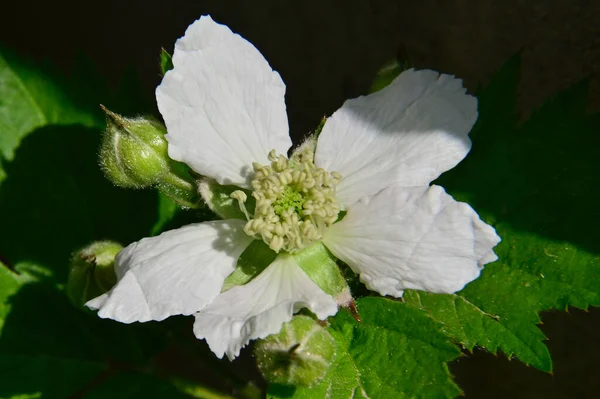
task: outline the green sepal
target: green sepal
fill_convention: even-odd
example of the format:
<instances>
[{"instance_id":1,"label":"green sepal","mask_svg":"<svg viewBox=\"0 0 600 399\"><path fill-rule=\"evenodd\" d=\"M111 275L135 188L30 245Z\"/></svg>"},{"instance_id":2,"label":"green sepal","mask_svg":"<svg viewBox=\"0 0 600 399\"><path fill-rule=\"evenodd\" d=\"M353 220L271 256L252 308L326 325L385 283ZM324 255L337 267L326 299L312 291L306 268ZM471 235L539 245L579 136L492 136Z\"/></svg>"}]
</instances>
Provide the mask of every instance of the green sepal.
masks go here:
<instances>
[{"instance_id":1,"label":"green sepal","mask_svg":"<svg viewBox=\"0 0 600 399\"><path fill-rule=\"evenodd\" d=\"M233 273L229 275L223 283L222 292L226 291L235 286L244 285L258 275L272 263L278 255L268 247L268 245L261 240L254 240L242 254L238 260L236 268Z\"/></svg>"},{"instance_id":2,"label":"green sepal","mask_svg":"<svg viewBox=\"0 0 600 399\"><path fill-rule=\"evenodd\" d=\"M172 60L172 56L163 48L162 50L161 48L160 59L160 66L161 74L164 76L169 70L173 69L174 66Z\"/></svg>"},{"instance_id":3,"label":"green sepal","mask_svg":"<svg viewBox=\"0 0 600 399\"><path fill-rule=\"evenodd\" d=\"M310 135L305 139L301 145L294 149L290 158L290 159L298 164L302 164L304 162L309 161L314 163L314 155L316 150L318 133L323 127L326 120L327 119L323 118L318 128L318 132Z\"/></svg>"},{"instance_id":4,"label":"green sepal","mask_svg":"<svg viewBox=\"0 0 600 399\"><path fill-rule=\"evenodd\" d=\"M299 266L304 270L314 283L326 293L332 296L342 305L346 305L348 301L349 289L348 285L337 264L334 257L321 242L318 242L295 254L294 257Z\"/></svg>"},{"instance_id":5,"label":"green sepal","mask_svg":"<svg viewBox=\"0 0 600 399\"><path fill-rule=\"evenodd\" d=\"M160 176L156 185L160 192L166 195L180 206L185 209L191 208L196 209L202 208L203 204L200 200L198 192L196 180L189 169L185 164L169 159L169 172Z\"/></svg>"},{"instance_id":6,"label":"green sepal","mask_svg":"<svg viewBox=\"0 0 600 399\"><path fill-rule=\"evenodd\" d=\"M254 213L255 200L249 191L233 185L221 185L214 180L209 178L203 178L198 184L198 190L202 198L209 208L213 212L222 219L246 219L246 217L240 208L238 201L229 196L235 191L240 190L245 192L247 196L247 200L245 203L246 208L250 213Z\"/></svg>"}]
</instances>

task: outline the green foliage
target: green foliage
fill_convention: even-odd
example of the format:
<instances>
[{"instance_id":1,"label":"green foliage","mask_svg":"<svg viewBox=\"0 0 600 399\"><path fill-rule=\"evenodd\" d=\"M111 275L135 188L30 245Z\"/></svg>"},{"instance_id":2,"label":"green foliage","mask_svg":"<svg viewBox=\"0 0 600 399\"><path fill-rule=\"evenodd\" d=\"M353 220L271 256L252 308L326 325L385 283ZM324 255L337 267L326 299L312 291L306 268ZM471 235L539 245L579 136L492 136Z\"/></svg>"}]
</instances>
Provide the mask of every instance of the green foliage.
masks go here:
<instances>
[{"instance_id":1,"label":"green foliage","mask_svg":"<svg viewBox=\"0 0 600 399\"><path fill-rule=\"evenodd\" d=\"M268 394L268 398L299 398L303 399L332 398L412 398L416 397L449 398L459 394L460 390L453 382L445 363L461 355L459 349L439 330L440 326L423 312L412 309L400 303L381 298L367 298L359 299L357 306L362 318L360 324L351 318L346 311L339 312L332 321L329 330L338 343L337 357L323 380L313 388L297 388L273 385Z\"/></svg>"},{"instance_id":2,"label":"green foliage","mask_svg":"<svg viewBox=\"0 0 600 399\"><path fill-rule=\"evenodd\" d=\"M156 326L148 325L126 326L100 319L93 314L76 310L69 302L64 294L47 284L41 283L24 274L18 275L0 264L0 300L2 304L0 318L0 398L10 398L21 394L42 395L46 398L65 398L85 388L89 383L102 376L114 378L125 371L111 364L120 364L135 370L140 369L147 358L164 347L164 341ZM143 374L136 370L134 374Z\"/></svg>"},{"instance_id":3,"label":"green foliage","mask_svg":"<svg viewBox=\"0 0 600 399\"><path fill-rule=\"evenodd\" d=\"M472 133L473 152L457 167L443 176L438 183L446 187L458 199L466 201L494 224L503 241L495 250L501 260L486 267L481 276L455 296L435 296L417 293L407 295L407 304L430 311L434 318L449 327L451 337L470 350L476 344L495 354L498 349L544 371L551 371L551 360L541 332L535 325L539 323L538 312L551 309L565 310L569 306L584 308L600 305L600 247L595 237L594 227L600 222L600 214L591 211L600 200L597 172L600 163L594 151L600 144L598 115L586 115L587 85L580 84L554 98L533 114L527 122L518 125L515 110L516 91L520 62L516 57L504 67L480 94L480 118Z\"/></svg>"},{"instance_id":4,"label":"green foliage","mask_svg":"<svg viewBox=\"0 0 600 399\"><path fill-rule=\"evenodd\" d=\"M17 152L16 159L6 165L7 177L0 187L0 218L2 225L0 232L0 254L19 271L32 265L37 265L39 270L34 274L42 274L58 283L66 281L71 252L91 242L108 238L126 244L148 234L154 222L156 209L156 193L124 190L112 186L104 177L97 164L96 155L101 132L77 126L61 127L52 126L39 129L24 139Z\"/></svg>"},{"instance_id":5,"label":"green foliage","mask_svg":"<svg viewBox=\"0 0 600 399\"><path fill-rule=\"evenodd\" d=\"M8 52L0 52L0 116L0 155L7 160L13 160L14 152L23 138L37 128L48 125L65 125L78 124L89 127L96 126L102 123L96 115L80 112L65 93L45 75L18 59Z\"/></svg>"},{"instance_id":6,"label":"green foliage","mask_svg":"<svg viewBox=\"0 0 600 399\"><path fill-rule=\"evenodd\" d=\"M600 249L595 228L600 222L600 213L592 211L600 201L598 178L599 116L585 114L585 84L576 86L547 103L526 122L519 125L515 112L519 62L515 57L479 93L480 117L471 135L474 147L465 161L436 181L458 199L471 204L504 238L496 251L501 259L483 269L481 277L456 294L446 296L408 290L401 301L367 297L356 300L362 322L358 323L344 309L331 319L327 331L336 339L336 358L321 382L312 388L273 385L268 389L271 398L355 398L452 397L459 394L446 365L461 354L460 349L483 348L494 354L501 352L547 372L553 367L539 324L539 311L600 305ZM155 359L179 325L178 319L157 324L125 325L101 319L90 312L74 308L66 298L65 285L71 253L95 240L110 239L125 244L195 220L213 217L207 210L184 211L163 194L116 189L102 177L96 157L103 122L97 111L78 106L57 84L4 52L0 56L0 257L5 264L0 266L0 398L35 397L150 397L179 398L186 394L201 397L223 397L194 383L171 383L156 368ZM229 278L228 285L244 283L267 265L264 243L257 241L243 254L238 271ZM243 217L227 188L212 186L203 193L216 213L230 212L237 217ZM170 56L164 50L160 60L163 74L172 67ZM203 362L196 354L193 362Z\"/></svg>"},{"instance_id":7,"label":"green foliage","mask_svg":"<svg viewBox=\"0 0 600 399\"><path fill-rule=\"evenodd\" d=\"M156 235L165 230L165 227L182 211L180 207L172 200L166 195L161 193L158 198L158 211L157 220L152 227L151 231L151 235Z\"/></svg>"},{"instance_id":8,"label":"green foliage","mask_svg":"<svg viewBox=\"0 0 600 399\"><path fill-rule=\"evenodd\" d=\"M152 359L165 348L167 335L178 329L177 319L169 325L149 324L128 326L101 319L91 312L77 309L68 301L65 289L71 253L91 242L109 237L126 244L177 221L168 210L160 210L162 219L157 222L157 193L118 190L101 175L96 156L100 141L100 131L91 127L102 128L104 122L83 108L77 108L46 75L38 75L24 64L2 54L0 58L0 153L4 158L5 177L0 186L0 258L5 263L0 265L0 398L42 397L47 398L86 397L145 398L155 394L167 398L186 397L171 382L155 375Z\"/></svg>"}]
</instances>

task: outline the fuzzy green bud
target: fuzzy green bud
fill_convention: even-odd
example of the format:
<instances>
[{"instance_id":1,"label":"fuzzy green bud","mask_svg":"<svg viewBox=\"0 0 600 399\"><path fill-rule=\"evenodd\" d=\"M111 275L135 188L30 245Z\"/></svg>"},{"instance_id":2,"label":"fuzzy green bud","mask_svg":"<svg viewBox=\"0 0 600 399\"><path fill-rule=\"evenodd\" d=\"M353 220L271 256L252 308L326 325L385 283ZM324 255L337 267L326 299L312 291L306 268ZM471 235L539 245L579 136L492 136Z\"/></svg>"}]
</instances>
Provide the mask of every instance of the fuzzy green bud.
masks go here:
<instances>
[{"instance_id":1,"label":"fuzzy green bud","mask_svg":"<svg viewBox=\"0 0 600 399\"><path fill-rule=\"evenodd\" d=\"M117 186L137 189L151 187L156 187L184 208L195 208L198 204L195 180L187 172L185 165L171 160L168 155L168 144L165 137L166 129L163 124L150 117L138 117L132 118L124 117L102 107L107 116L107 127L103 137L100 153L100 164L107 178Z\"/></svg>"},{"instance_id":2,"label":"fuzzy green bud","mask_svg":"<svg viewBox=\"0 0 600 399\"><path fill-rule=\"evenodd\" d=\"M143 117L129 118L114 113L103 107L103 109L107 116L107 125L100 152L101 165L107 177L117 186L133 188L141 188L150 186L157 183L160 176L167 172L169 168L167 149L167 142L165 138L166 130L159 122L152 119Z\"/></svg>"},{"instance_id":3,"label":"fuzzy green bud","mask_svg":"<svg viewBox=\"0 0 600 399\"><path fill-rule=\"evenodd\" d=\"M289 322L284 324L280 332L270 336L256 344L254 352L257 362L258 368L269 383L310 387L319 382L325 375L336 355L336 342L329 332L315 320L307 316L296 316Z\"/></svg>"},{"instance_id":4,"label":"fuzzy green bud","mask_svg":"<svg viewBox=\"0 0 600 399\"><path fill-rule=\"evenodd\" d=\"M88 301L110 290L116 283L117 278L114 269L114 265L115 257L123 247L118 243L110 241L99 241L91 244L76 252L72 257L68 279L67 290L68 297L75 306L82 306Z\"/></svg>"}]
</instances>

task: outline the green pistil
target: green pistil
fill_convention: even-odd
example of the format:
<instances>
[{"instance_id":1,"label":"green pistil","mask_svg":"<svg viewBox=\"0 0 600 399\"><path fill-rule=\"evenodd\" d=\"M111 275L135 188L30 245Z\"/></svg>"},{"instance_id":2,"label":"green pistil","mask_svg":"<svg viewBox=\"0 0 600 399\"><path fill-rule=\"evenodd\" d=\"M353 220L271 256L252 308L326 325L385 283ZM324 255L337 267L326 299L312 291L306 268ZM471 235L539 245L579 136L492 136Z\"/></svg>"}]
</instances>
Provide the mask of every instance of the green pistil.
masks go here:
<instances>
[{"instance_id":1,"label":"green pistil","mask_svg":"<svg viewBox=\"0 0 600 399\"><path fill-rule=\"evenodd\" d=\"M291 186L286 186L283 192L273 205L273 208L276 214L281 217L284 211L289 209L293 209L295 213L300 215L303 208L304 200L303 194L295 190Z\"/></svg>"},{"instance_id":2,"label":"green pistil","mask_svg":"<svg viewBox=\"0 0 600 399\"><path fill-rule=\"evenodd\" d=\"M276 154L274 150L269 153L270 166L253 163L254 175L251 183L256 204L254 215L249 214L244 205L246 198L241 191L232 193L231 197L236 199L248 220L244 228L247 234L263 240L275 252L284 251L292 253L298 252L312 243L322 239L325 229L337 220L340 208L335 197L335 187L342 177L336 172L330 173L314 165L314 146L302 146L291 159Z\"/></svg>"}]
</instances>

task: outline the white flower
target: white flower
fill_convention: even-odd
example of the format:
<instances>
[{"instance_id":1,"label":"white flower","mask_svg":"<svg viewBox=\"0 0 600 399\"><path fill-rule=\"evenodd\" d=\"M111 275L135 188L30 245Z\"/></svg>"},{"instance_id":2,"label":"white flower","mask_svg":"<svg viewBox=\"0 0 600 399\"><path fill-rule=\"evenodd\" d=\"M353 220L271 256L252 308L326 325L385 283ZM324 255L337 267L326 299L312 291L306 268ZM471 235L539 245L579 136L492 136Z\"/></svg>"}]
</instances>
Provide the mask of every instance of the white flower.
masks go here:
<instances>
[{"instance_id":1,"label":"white flower","mask_svg":"<svg viewBox=\"0 0 600 399\"><path fill-rule=\"evenodd\" d=\"M197 173L215 179L218 183L238 186L251 192L257 202L253 216L245 210L246 194L240 190L233 194L250 221L233 219L194 224L134 243L123 250L116 259L117 284L111 291L87 303L102 317L125 322L162 320L172 315L195 315L194 332L198 338L205 338L216 356L234 358L249 341L275 333L302 307L308 307L320 320L337 313L336 300L322 291L294 260L293 254L315 241L322 241L334 255L350 266L368 288L384 295L401 296L404 289L416 289L442 293L456 292L478 276L483 265L497 259L492 249L500 240L493 228L483 223L470 206L454 201L442 188L429 183L464 158L471 147L468 133L477 118L476 99L466 94L460 80L432 71L406 70L386 88L374 94L349 100L328 119L318 138L314 160L308 149L292 160L283 157L291 147L284 99L285 85L254 46L207 16L193 23L176 43L173 59L174 66L157 89L157 103L167 125L170 158L187 163ZM233 272L240 254L258 237L279 253L275 261L250 282L221 293L224 280ZM338 222L340 208L348 212Z\"/></svg>"}]
</instances>

